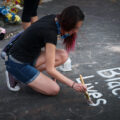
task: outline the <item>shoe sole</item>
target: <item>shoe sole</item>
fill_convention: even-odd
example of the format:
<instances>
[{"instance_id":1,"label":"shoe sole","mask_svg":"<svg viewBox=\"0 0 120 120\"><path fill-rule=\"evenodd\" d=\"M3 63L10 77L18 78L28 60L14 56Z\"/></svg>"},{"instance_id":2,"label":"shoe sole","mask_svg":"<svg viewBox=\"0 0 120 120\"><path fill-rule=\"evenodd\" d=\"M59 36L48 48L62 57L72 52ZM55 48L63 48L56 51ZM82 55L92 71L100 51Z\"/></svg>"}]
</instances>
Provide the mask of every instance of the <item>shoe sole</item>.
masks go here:
<instances>
[{"instance_id":1,"label":"shoe sole","mask_svg":"<svg viewBox=\"0 0 120 120\"><path fill-rule=\"evenodd\" d=\"M16 92L20 90L20 86L16 85L14 88L10 86L8 74L8 71L5 71L6 80L7 86L10 91L12 91Z\"/></svg>"}]
</instances>

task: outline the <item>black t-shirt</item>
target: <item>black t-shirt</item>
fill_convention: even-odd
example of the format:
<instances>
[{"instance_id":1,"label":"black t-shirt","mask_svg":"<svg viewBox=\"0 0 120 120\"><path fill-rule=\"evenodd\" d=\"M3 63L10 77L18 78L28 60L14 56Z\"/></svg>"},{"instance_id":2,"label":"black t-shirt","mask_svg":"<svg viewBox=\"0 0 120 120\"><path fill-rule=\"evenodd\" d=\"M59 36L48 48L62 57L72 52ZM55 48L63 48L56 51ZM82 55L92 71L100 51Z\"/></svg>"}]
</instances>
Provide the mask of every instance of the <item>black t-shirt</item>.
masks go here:
<instances>
[{"instance_id":1,"label":"black t-shirt","mask_svg":"<svg viewBox=\"0 0 120 120\"><path fill-rule=\"evenodd\" d=\"M55 19L54 21L56 15L49 15L47 16L46 16L40 19L29 27L29 28L26 29L16 41L15 43L10 50L10 52L9 52L13 57L22 62L29 63L33 63L33 62L38 56L39 54L40 56L41 48L45 47L46 42L47 43L51 43L55 45L57 44L57 27L55 21Z\"/></svg>"}]
</instances>

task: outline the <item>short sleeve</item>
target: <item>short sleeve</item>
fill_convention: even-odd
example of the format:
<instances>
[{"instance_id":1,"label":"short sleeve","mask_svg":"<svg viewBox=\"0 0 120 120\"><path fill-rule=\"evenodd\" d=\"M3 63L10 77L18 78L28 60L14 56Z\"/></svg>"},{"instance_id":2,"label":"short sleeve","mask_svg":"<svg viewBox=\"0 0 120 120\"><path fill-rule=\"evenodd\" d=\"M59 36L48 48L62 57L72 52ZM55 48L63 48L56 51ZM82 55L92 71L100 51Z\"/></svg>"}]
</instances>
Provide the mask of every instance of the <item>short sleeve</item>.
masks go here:
<instances>
[{"instance_id":1,"label":"short sleeve","mask_svg":"<svg viewBox=\"0 0 120 120\"><path fill-rule=\"evenodd\" d=\"M46 32L44 35L44 39L45 45L47 43L51 43L55 45L57 45L57 35L55 31L48 31L50 32Z\"/></svg>"}]
</instances>

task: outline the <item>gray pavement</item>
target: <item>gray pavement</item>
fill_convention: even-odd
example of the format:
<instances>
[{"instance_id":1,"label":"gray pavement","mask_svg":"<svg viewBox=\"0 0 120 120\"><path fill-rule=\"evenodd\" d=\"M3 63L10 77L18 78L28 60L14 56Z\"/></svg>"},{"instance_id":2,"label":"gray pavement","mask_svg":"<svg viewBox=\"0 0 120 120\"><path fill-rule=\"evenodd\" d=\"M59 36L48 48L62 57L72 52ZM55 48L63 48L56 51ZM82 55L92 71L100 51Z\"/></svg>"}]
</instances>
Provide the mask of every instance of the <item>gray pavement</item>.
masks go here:
<instances>
[{"instance_id":1,"label":"gray pavement","mask_svg":"<svg viewBox=\"0 0 120 120\"><path fill-rule=\"evenodd\" d=\"M23 85L21 87L21 91L15 93L8 90L6 86L5 77L4 73L5 69L4 63L0 58L0 120L120 120L120 64L120 42L119 44L120 38L120 0L54 0L44 4L38 8L38 16L41 17L48 14L61 12L64 8L70 5L77 5L81 7L85 14L86 18L82 27L78 35L76 47L75 51L70 53L70 57L72 60L72 71L68 72L61 72L75 81L79 82L79 75L82 74L86 83L88 87L88 91L95 105L96 106L88 106L84 97L84 95L76 92L72 89L58 82L61 88L60 94L54 97L50 97L42 95ZM22 30L21 25L12 26L14 25L6 25L7 32L13 32ZM3 47L3 46L10 40L6 40L0 41L0 51Z\"/></svg>"}]
</instances>

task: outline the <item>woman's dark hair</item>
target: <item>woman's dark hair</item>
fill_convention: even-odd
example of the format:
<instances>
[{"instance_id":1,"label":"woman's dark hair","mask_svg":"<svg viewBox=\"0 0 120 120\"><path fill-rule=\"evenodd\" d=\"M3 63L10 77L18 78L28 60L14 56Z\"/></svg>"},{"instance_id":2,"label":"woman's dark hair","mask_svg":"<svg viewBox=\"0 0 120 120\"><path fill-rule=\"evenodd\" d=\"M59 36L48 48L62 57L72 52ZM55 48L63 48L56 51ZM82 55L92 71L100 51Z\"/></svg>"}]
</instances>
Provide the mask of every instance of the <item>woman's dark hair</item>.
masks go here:
<instances>
[{"instance_id":1,"label":"woman's dark hair","mask_svg":"<svg viewBox=\"0 0 120 120\"><path fill-rule=\"evenodd\" d=\"M66 8L62 11L62 13L58 15L57 16L57 17L61 26L62 29L66 31L70 31L70 30L74 29L78 21L83 21L84 19L84 15L80 8L77 6L70 6ZM69 50L74 49L75 45L76 33L73 34L65 39L64 39L63 43L64 43L67 50L67 51L71 51Z\"/></svg>"}]
</instances>

